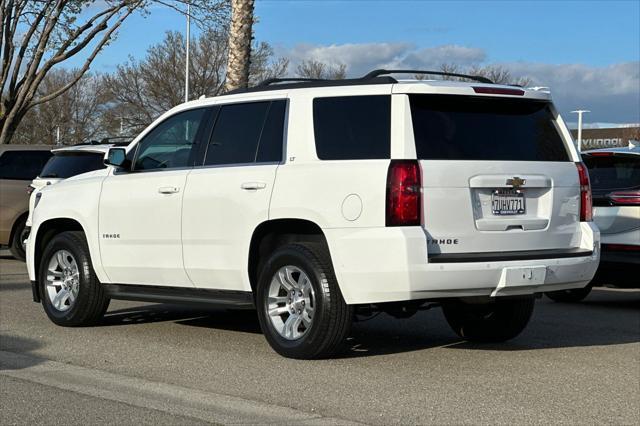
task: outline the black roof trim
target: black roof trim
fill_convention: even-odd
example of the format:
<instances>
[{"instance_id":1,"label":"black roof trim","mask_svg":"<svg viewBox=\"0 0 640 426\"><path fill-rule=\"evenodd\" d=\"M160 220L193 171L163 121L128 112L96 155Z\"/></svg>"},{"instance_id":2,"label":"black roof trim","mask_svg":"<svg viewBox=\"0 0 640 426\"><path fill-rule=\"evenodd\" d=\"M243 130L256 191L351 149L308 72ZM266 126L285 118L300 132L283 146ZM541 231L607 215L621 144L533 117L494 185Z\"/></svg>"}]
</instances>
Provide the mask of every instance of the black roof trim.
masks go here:
<instances>
[{"instance_id":1,"label":"black roof trim","mask_svg":"<svg viewBox=\"0 0 640 426\"><path fill-rule=\"evenodd\" d=\"M343 86L365 85L386 84L397 83L397 80L391 77L378 77L368 80L363 80L360 78L349 79L331 80L312 79L303 81L299 81L299 79L290 79L286 78L280 79L269 79L277 81L271 81L267 80L253 87L245 89L236 89L225 94L225 95L278 90L306 88L330 87ZM280 83L280 81L295 81L292 83Z\"/></svg>"},{"instance_id":2,"label":"black roof trim","mask_svg":"<svg viewBox=\"0 0 640 426\"><path fill-rule=\"evenodd\" d=\"M64 145L67 146L87 146L107 144L122 145L127 145L135 138L132 136L115 136L113 137L106 137L99 140L91 140L84 142L79 143L72 145ZM116 141L120 140L120 142Z\"/></svg>"},{"instance_id":3,"label":"black roof trim","mask_svg":"<svg viewBox=\"0 0 640 426\"><path fill-rule=\"evenodd\" d=\"M384 75L393 74L418 74L433 75L453 77L464 78L488 84L495 84L491 80L485 77L480 76L463 74L446 72L439 71L402 69L398 70L392 70L379 69L372 71L361 78L361 80L367 80Z\"/></svg>"},{"instance_id":4,"label":"black roof trim","mask_svg":"<svg viewBox=\"0 0 640 426\"><path fill-rule=\"evenodd\" d=\"M480 76L425 70L394 70L378 69L372 71L360 78L340 79L293 78L271 78L263 81L256 86L244 89L237 89L229 92L226 94L234 94L276 90L306 88L345 86L379 84L392 84L399 82L388 74L414 74L437 75L441 76L463 78L487 84L494 84L490 79Z\"/></svg>"}]
</instances>

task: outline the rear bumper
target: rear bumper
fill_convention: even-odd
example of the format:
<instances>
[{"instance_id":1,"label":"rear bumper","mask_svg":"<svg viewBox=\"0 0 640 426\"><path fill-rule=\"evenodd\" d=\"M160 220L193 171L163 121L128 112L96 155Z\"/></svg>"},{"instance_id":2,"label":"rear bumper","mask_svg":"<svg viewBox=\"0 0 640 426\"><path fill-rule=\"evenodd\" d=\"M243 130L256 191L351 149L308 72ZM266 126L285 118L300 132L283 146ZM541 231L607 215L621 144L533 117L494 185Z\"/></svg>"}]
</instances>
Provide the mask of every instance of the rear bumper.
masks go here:
<instances>
[{"instance_id":1,"label":"rear bumper","mask_svg":"<svg viewBox=\"0 0 640 426\"><path fill-rule=\"evenodd\" d=\"M495 260L468 262L433 263L428 260L426 235L421 227L347 229L324 229L330 249L335 271L345 300L349 304L381 303L385 302L456 297L524 295L586 286L595 274L599 261L599 230L591 223L582 223L582 238L579 249L588 255L552 258L517 260ZM519 279L519 275L526 275L527 279Z\"/></svg>"}]
</instances>

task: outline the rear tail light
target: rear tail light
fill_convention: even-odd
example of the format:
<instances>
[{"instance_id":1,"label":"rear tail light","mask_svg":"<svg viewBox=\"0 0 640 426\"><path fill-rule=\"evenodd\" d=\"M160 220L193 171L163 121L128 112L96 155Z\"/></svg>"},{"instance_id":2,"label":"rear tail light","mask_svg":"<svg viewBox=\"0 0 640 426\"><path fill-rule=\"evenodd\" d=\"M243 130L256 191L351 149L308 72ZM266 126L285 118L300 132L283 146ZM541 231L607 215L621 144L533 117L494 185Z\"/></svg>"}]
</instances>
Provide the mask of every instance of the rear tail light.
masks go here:
<instances>
[{"instance_id":1,"label":"rear tail light","mask_svg":"<svg viewBox=\"0 0 640 426\"><path fill-rule=\"evenodd\" d=\"M640 205L640 190L632 190L630 191L620 191L614 192L609 194L608 197L613 204L618 205Z\"/></svg>"},{"instance_id":2,"label":"rear tail light","mask_svg":"<svg viewBox=\"0 0 640 426\"><path fill-rule=\"evenodd\" d=\"M593 206L591 189L590 184L588 172L586 167L584 163L578 162L576 165L578 170L580 186L580 222L587 222L592 221L592 210Z\"/></svg>"},{"instance_id":3,"label":"rear tail light","mask_svg":"<svg viewBox=\"0 0 640 426\"><path fill-rule=\"evenodd\" d=\"M594 157L607 157L614 156L614 153L612 152L589 152L588 155Z\"/></svg>"},{"instance_id":4,"label":"rear tail light","mask_svg":"<svg viewBox=\"0 0 640 426\"><path fill-rule=\"evenodd\" d=\"M416 226L421 224L421 181L420 168L417 160L392 160L389 167L387 178L386 209L386 226Z\"/></svg>"}]
</instances>

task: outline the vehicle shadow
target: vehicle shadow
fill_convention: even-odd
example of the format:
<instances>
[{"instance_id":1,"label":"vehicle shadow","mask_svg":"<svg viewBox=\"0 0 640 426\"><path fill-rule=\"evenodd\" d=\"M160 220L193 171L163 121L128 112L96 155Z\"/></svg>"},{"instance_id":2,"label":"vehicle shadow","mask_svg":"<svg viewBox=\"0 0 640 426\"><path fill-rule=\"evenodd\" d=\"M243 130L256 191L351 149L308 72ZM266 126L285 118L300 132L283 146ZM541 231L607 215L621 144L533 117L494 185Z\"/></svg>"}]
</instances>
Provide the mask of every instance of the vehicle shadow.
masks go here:
<instances>
[{"instance_id":1,"label":"vehicle shadow","mask_svg":"<svg viewBox=\"0 0 640 426\"><path fill-rule=\"evenodd\" d=\"M436 308L422 312L408 319L394 319L385 314L381 314L369 320L354 323L346 344L346 350L338 358L364 357L418 351L438 347L453 349L500 351L524 351L541 349L614 345L640 342L640 291L624 291L596 288L584 302L573 304L555 303L544 297L537 301L534 314L528 326L521 335L510 341L498 344L479 344L462 341L449 327L440 309ZM100 326L116 326L167 321L182 325L257 334L261 332L255 311L194 308L169 304L152 304L109 311Z\"/></svg>"},{"instance_id":2,"label":"vehicle shadow","mask_svg":"<svg viewBox=\"0 0 640 426\"><path fill-rule=\"evenodd\" d=\"M5 370L17 370L26 368L46 362L46 359L30 354L43 346L42 342L33 339L10 335L4 333L0 333L0 371Z\"/></svg>"},{"instance_id":3,"label":"vehicle shadow","mask_svg":"<svg viewBox=\"0 0 640 426\"><path fill-rule=\"evenodd\" d=\"M497 344L486 344L470 343L462 340L451 331L440 309L435 309L420 313L409 319L395 320L384 315L367 322L354 324L348 343L349 349L341 356L346 358L389 354L423 350L436 347L445 347L449 349L458 349L496 351L525 351L542 349L614 345L640 342L640 291L624 291L601 288L596 288L584 302L573 304L555 303L545 297L537 300L534 314L528 326L521 335L510 341Z\"/></svg>"},{"instance_id":4,"label":"vehicle shadow","mask_svg":"<svg viewBox=\"0 0 640 426\"><path fill-rule=\"evenodd\" d=\"M255 311L249 310L217 309L194 307L170 304L151 304L147 305L108 311L98 326L117 326L170 321L181 325L253 333L261 333L257 317Z\"/></svg>"}]
</instances>

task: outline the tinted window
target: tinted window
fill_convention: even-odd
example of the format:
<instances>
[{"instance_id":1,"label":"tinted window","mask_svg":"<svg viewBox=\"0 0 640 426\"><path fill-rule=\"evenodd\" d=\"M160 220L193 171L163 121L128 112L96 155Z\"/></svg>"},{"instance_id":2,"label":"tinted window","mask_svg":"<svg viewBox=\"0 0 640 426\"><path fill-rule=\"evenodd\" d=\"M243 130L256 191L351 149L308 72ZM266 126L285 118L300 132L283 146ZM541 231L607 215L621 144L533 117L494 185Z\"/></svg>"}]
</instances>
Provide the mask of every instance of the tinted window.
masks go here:
<instances>
[{"instance_id":1,"label":"tinted window","mask_svg":"<svg viewBox=\"0 0 640 426\"><path fill-rule=\"evenodd\" d=\"M250 163L255 162L263 131L270 108L271 102L256 102L252 103L237 104L222 106L218 115L205 158L205 165L216 165ZM269 154L269 149L273 150L273 134L277 129L268 130L271 135L265 135L263 156L273 155L273 151ZM282 129L280 135L280 146L282 143ZM277 126L277 122L266 127Z\"/></svg>"},{"instance_id":2,"label":"tinted window","mask_svg":"<svg viewBox=\"0 0 640 426\"><path fill-rule=\"evenodd\" d=\"M275 101L271 103L265 124L261 134L256 158L256 162L278 162L282 161L283 143L286 101Z\"/></svg>"},{"instance_id":3,"label":"tinted window","mask_svg":"<svg viewBox=\"0 0 640 426\"><path fill-rule=\"evenodd\" d=\"M594 192L599 191L609 191L640 187L640 156L625 155L607 156L598 156L584 155L583 159L589 170L590 181Z\"/></svg>"},{"instance_id":4,"label":"tinted window","mask_svg":"<svg viewBox=\"0 0 640 426\"><path fill-rule=\"evenodd\" d=\"M68 178L80 174L104 168L106 167L103 163L104 155L100 153L59 153L51 157L42 170L39 177L48 178Z\"/></svg>"},{"instance_id":5,"label":"tinted window","mask_svg":"<svg viewBox=\"0 0 640 426\"><path fill-rule=\"evenodd\" d=\"M535 101L458 96L411 95L410 100L417 155L419 159L529 161L569 161L568 153L553 120L553 116L548 103Z\"/></svg>"},{"instance_id":6,"label":"tinted window","mask_svg":"<svg viewBox=\"0 0 640 426\"><path fill-rule=\"evenodd\" d=\"M383 159L390 158L390 123L391 117L390 96L385 95L379 96L360 96L321 98L314 99L313 104L314 128L317 157L323 160L373 159Z\"/></svg>"},{"instance_id":7,"label":"tinted window","mask_svg":"<svg viewBox=\"0 0 640 426\"><path fill-rule=\"evenodd\" d=\"M50 151L15 151L5 151L0 157L0 179L25 180L33 180L40 172L47 161L52 155Z\"/></svg>"},{"instance_id":8,"label":"tinted window","mask_svg":"<svg viewBox=\"0 0 640 426\"><path fill-rule=\"evenodd\" d=\"M192 148L198 143L197 137L207 109L194 109L179 113L170 117L158 125L145 136L139 143L137 149L137 155L134 166L134 170L164 169L193 166L192 151L198 151Z\"/></svg>"}]
</instances>

